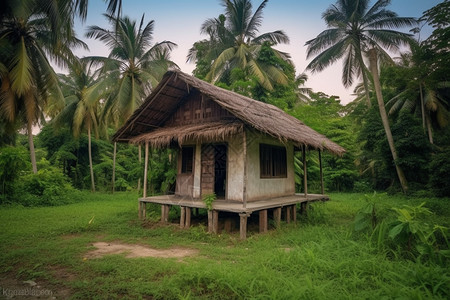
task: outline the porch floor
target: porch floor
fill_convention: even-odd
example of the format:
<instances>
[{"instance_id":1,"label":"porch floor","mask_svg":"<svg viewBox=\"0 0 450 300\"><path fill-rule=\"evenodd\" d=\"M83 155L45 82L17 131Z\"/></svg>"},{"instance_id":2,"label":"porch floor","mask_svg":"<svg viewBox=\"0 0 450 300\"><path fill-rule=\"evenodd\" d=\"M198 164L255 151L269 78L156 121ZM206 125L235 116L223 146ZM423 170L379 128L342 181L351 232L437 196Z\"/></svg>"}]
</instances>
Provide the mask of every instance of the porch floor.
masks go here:
<instances>
[{"instance_id":1,"label":"porch floor","mask_svg":"<svg viewBox=\"0 0 450 300\"><path fill-rule=\"evenodd\" d=\"M220 198L215 200L212 204L212 210L245 214L251 214L252 212L274 208L277 208L294 205L300 203L319 201L328 201L329 199L328 195L316 194L296 194L291 196L278 197L267 199L248 202L244 208L243 202L225 200ZM163 195L161 196L155 196L142 198L138 198L140 203L154 203L164 205L174 205L183 207L200 208L206 208L205 203L199 198L184 197L175 195Z\"/></svg>"}]
</instances>

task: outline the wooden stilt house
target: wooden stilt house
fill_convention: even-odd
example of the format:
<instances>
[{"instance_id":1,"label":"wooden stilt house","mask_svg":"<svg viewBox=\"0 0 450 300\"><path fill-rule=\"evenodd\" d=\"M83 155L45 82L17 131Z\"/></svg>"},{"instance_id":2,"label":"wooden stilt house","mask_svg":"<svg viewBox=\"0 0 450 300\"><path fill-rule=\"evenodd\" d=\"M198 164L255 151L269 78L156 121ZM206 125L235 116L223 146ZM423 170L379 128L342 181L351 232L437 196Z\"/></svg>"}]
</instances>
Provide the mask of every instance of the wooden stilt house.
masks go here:
<instances>
[{"instance_id":1,"label":"wooden stilt house","mask_svg":"<svg viewBox=\"0 0 450 300\"><path fill-rule=\"evenodd\" d=\"M260 231L267 231L267 210L272 210L277 224L284 208L287 222L295 218L297 204L301 203L304 208L308 202L329 199L323 192L323 178L321 195L312 195L307 192L307 169L305 157L306 150L318 150L319 156L325 150L340 156L345 152L343 148L276 107L215 86L179 71L169 71L150 95L113 137L114 141L144 144L147 162L149 147L156 148L172 147L178 150L178 171L176 182L175 195L147 197L146 178L144 178L144 196L139 201L139 217L145 217L145 204L150 202L162 204L162 221L167 221L170 205L177 205L181 206L181 215L180 226L185 227L190 225L191 208L206 208L202 198L213 193L217 196L209 213L209 230L217 232L219 211L238 213L241 217L240 225L241 237L245 239L247 218L252 213L259 212ZM302 151L304 160L304 194L295 194L294 165L294 151Z\"/></svg>"}]
</instances>

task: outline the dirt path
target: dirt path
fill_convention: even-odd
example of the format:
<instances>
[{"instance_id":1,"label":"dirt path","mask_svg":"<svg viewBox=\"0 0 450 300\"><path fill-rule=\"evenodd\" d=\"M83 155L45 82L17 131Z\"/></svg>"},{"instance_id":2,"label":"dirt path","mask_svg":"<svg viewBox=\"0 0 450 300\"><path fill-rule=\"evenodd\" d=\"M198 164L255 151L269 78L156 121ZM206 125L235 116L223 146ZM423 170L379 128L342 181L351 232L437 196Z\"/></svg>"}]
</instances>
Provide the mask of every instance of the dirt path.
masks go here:
<instances>
[{"instance_id":1,"label":"dirt path","mask_svg":"<svg viewBox=\"0 0 450 300\"><path fill-rule=\"evenodd\" d=\"M85 256L85 258L89 259L102 257L109 254L120 254L125 253L127 258L147 257L170 258L181 258L196 255L199 251L192 249L184 248L154 249L146 246L138 245L124 244L116 242L109 243L103 242L97 242L92 245L98 249L88 252Z\"/></svg>"}]
</instances>

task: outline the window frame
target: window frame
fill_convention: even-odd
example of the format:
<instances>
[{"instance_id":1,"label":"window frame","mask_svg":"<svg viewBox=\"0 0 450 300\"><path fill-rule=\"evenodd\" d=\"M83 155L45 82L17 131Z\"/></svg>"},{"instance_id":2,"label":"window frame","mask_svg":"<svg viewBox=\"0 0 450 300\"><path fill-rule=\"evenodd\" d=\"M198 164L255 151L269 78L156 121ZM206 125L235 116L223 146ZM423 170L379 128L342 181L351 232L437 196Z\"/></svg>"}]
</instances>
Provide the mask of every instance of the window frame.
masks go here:
<instances>
[{"instance_id":1,"label":"window frame","mask_svg":"<svg viewBox=\"0 0 450 300\"><path fill-rule=\"evenodd\" d=\"M194 169L194 163L195 147L193 146L183 146L181 149L181 159L180 174L192 174Z\"/></svg>"},{"instance_id":2,"label":"window frame","mask_svg":"<svg viewBox=\"0 0 450 300\"><path fill-rule=\"evenodd\" d=\"M259 148L260 162L260 178L262 179L283 178L287 178L287 152L286 147L282 146L278 146L267 144L260 144Z\"/></svg>"}]
</instances>

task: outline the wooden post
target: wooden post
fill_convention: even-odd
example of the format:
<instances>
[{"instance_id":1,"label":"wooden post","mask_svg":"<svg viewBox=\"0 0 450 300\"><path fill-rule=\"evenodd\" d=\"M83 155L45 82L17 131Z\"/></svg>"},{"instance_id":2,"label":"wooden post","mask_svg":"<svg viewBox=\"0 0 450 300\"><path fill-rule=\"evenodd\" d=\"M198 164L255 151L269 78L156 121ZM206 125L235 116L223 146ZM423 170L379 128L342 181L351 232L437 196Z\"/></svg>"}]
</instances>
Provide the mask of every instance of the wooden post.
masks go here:
<instances>
[{"instance_id":1,"label":"wooden post","mask_svg":"<svg viewBox=\"0 0 450 300\"><path fill-rule=\"evenodd\" d=\"M208 210L208 233L212 233L213 231L213 214L211 210Z\"/></svg>"},{"instance_id":2,"label":"wooden post","mask_svg":"<svg viewBox=\"0 0 450 300\"><path fill-rule=\"evenodd\" d=\"M184 228L185 227L186 219L186 207L180 206L180 228Z\"/></svg>"},{"instance_id":3,"label":"wooden post","mask_svg":"<svg viewBox=\"0 0 450 300\"><path fill-rule=\"evenodd\" d=\"M260 233L264 233L267 232L268 228L268 218L267 209L259 211L259 231Z\"/></svg>"},{"instance_id":4,"label":"wooden post","mask_svg":"<svg viewBox=\"0 0 450 300\"><path fill-rule=\"evenodd\" d=\"M285 208L286 212L286 222L289 223L290 223L291 219L291 208L292 207L288 206Z\"/></svg>"},{"instance_id":5,"label":"wooden post","mask_svg":"<svg viewBox=\"0 0 450 300\"><path fill-rule=\"evenodd\" d=\"M278 207L274 209L273 215L275 223L276 228L279 228L281 223L281 207Z\"/></svg>"},{"instance_id":6,"label":"wooden post","mask_svg":"<svg viewBox=\"0 0 450 300\"><path fill-rule=\"evenodd\" d=\"M307 180L307 170L306 153L306 145L305 145L301 148L303 149L302 154L303 162L304 180L304 193L305 197L306 197L308 193Z\"/></svg>"},{"instance_id":7,"label":"wooden post","mask_svg":"<svg viewBox=\"0 0 450 300\"><path fill-rule=\"evenodd\" d=\"M142 202L140 201L138 201L138 216L139 220L142 220L143 219L142 212Z\"/></svg>"},{"instance_id":8,"label":"wooden post","mask_svg":"<svg viewBox=\"0 0 450 300\"><path fill-rule=\"evenodd\" d=\"M145 147L144 170L144 174L143 191L143 197L146 198L147 196L147 181L148 165L149 147L149 146L148 142L145 143Z\"/></svg>"},{"instance_id":9,"label":"wooden post","mask_svg":"<svg viewBox=\"0 0 450 300\"><path fill-rule=\"evenodd\" d=\"M243 173L244 171L243 177L244 175L243 182L243 207L245 210L247 203L247 141L245 128L244 126L243 135L243 152L244 160L243 165L244 163L244 168Z\"/></svg>"},{"instance_id":10,"label":"wooden post","mask_svg":"<svg viewBox=\"0 0 450 300\"><path fill-rule=\"evenodd\" d=\"M161 208L161 222L163 223L167 223L169 219L169 215L170 207L169 205L162 205Z\"/></svg>"},{"instance_id":11,"label":"wooden post","mask_svg":"<svg viewBox=\"0 0 450 300\"><path fill-rule=\"evenodd\" d=\"M319 158L320 174L321 190L321 194L324 195L324 184L323 173L322 160L322 156L320 148L319 151Z\"/></svg>"},{"instance_id":12,"label":"wooden post","mask_svg":"<svg viewBox=\"0 0 450 300\"><path fill-rule=\"evenodd\" d=\"M212 224L213 226L212 231L215 235L216 234L218 233L219 217L219 212L217 210L213 210L212 212L212 216L213 220L212 219L213 224Z\"/></svg>"},{"instance_id":13,"label":"wooden post","mask_svg":"<svg viewBox=\"0 0 450 300\"><path fill-rule=\"evenodd\" d=\"M139 167L141 167L142 159L142 155L141 144L139 144L138 147L138 157ZM138 184L137 188L138 192L140 192L141 186L141 177L139 176L138 180Z\"/></svg>"},{"instance_id":14,"label":"wooden post","mask_svg":"<svg viewBox=\"0 0 450 300\"><path fill-rule=\"evenodd\" d=\"M246 239L247 228L247 224L248 214L244 213L240 213L242 214L239 214L240 218L240 239L242 240Z\"/></svg>"},{"instance_id":15,"label":"wooden post","mask_svg":"<svg viewBox=\"0 0 450 300\"><path fill-rule=\"evenodd\" d=\"M191 222L191 209L190 207L186 207L185 218L185 228L190 228Z\"/></svg>"},{"instance_id":16,"label":"wooden post","mask_svg":"<svg viewBox=\"0 0 450 300\"><path fill-rule=\"evenodd\" d=\"M112 192L114 195L115 189L115 174L116 160L117 144L117 142L114 142L114 147L113 158L113 162L112 179Z\"/></svg>"}]
</instances>

